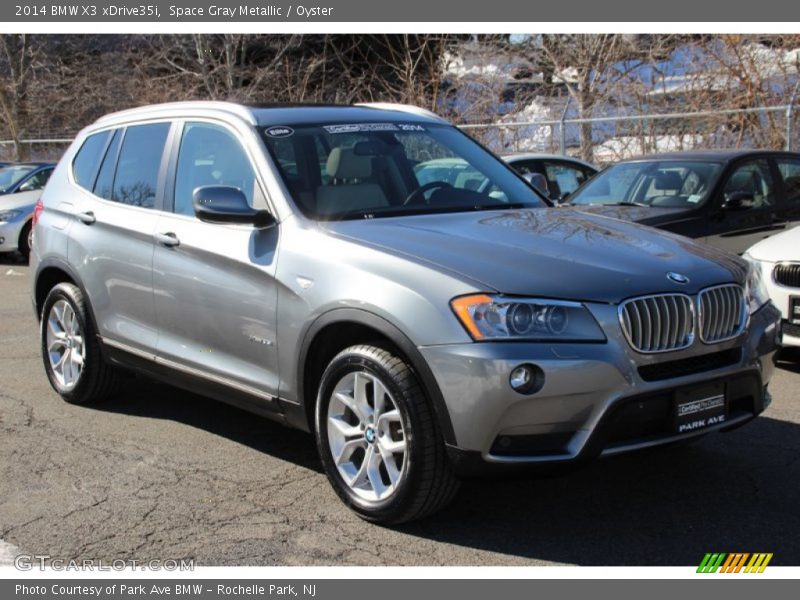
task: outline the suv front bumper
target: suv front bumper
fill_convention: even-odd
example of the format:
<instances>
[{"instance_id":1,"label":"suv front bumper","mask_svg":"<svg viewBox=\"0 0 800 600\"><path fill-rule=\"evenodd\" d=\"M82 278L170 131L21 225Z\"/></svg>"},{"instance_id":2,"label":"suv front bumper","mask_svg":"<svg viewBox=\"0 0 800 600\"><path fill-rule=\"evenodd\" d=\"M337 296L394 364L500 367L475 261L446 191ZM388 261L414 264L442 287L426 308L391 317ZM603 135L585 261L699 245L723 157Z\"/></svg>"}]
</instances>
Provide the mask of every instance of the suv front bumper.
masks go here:
<instances>
[{"instance_id":1,"label":"suv front bumper","mask_svg":"<svg viewBox=\"0 0 800 600\"><path fill-rule=\"evenodd\" d=\"M614 330L615 307L591 308L609 337L603 344L474 343L420 347L438 383L455 433L456 444L448 448L459 472L468 472L506 465L565 463L686 439L716 430L732 429L761 413L769 403L766 387L774 371L773 356L777 348L780 313L770 302L751 316L748 328L739 338L715 345L696 344L685 350L655 355L641 355L632 350L618 329ZM713 381L724 382L727 401L726 421L699 430L679 434L675 425L675 391ZM509 373L521 364L535 364L546 374L543 388L532 396L518 393L509 386Z\"/></svg>"}]
</instances>

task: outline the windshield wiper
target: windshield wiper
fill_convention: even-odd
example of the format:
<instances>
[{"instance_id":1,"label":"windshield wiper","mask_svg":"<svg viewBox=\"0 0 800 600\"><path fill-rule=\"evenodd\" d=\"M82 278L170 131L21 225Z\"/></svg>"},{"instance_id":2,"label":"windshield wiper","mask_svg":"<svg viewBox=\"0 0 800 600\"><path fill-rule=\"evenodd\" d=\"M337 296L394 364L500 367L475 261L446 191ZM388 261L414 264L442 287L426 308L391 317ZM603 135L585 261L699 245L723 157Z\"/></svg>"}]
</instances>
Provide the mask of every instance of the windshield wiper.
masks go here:
<instances>
[{"instance_id":1,"label":"windshield wiper","mask_svg":"<svg viewBox=\"0 0 800 600\"><path fill-rule=\"evenodd\" d=\"M531 208L532 206L526 203L519 202L517 203L499 203L483 205L476 205L472 207L472 210L478 211L491 210L501 210L506 209L517 210L527 208ZM460 210L470 210L465 207Z\"/></svg>"},{"instance_id":2,"label":"windshield wiper","mask_svg":"<svg viewBox=\"0 0 800 600\"><path fill-rule=\"evenodd\" d=\"M639 202L625 201L621 201L619 202L611 203L605 205L616 206L630 206L645 207L649 207L649 205Z\"/></svg>"},{"instance_id":3,"label":"windshield wiper","mask_svg":"<svg viewBox=\"0 0 800 600\"><path fill-rule=\"evenodd\" d=\"M584 204L577 203L571 202L567 203L571 206L630 206L645 207L649 207L649 205L642 203L638 202L626 201L621 201L617 202L592 202Z\"/></svg>"},{"instance_id":4,"label":"windshield wiper","mask_svg":"<svg viewBox=\"0 0 800 600\"><path fill-rule=\"evenodd\" d=\"M516 210L535 207L527 203L520 202L516 203L495 203L483 205L443 206L437 207L423 206L411 208L405 208L365 210L363 209L334 214L320 219L326 221L357 220L362 219L367 220L388 217L465 212L509 209Z\"/></svg>"},{"instance_id":5,"label":"windshield wiper","mask_svg":"<svg viewBox=\"0 0 800 600\"><path fill-rule=\"evenodd\" d=\"M327 221L353 220L362 219L371 219L384 216L396 216L399 211L378 211L359 209L320 217L320 220Z\"/></svg>"}]
</instances>

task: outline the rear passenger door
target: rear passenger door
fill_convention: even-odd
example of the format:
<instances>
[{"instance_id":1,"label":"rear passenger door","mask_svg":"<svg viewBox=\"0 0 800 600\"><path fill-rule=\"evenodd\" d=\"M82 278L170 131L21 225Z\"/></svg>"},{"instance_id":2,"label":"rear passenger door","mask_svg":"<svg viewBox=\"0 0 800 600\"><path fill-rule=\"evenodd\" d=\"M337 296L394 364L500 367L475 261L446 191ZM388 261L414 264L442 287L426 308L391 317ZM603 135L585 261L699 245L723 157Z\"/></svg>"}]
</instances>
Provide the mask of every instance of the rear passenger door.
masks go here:
<instances>
[{"instance_id":1,"label":"rear passenger door","mask_svg":"<svg viewBox=\"0 0 800 600\"><path fill-rule=\"evenodd\" d=\"M261 230L249 225L212 224L200 221L194 214L191 197L196 188L211 184L239 187L254 207L267 208L264 194L248 150L240 140L244 134L225 124L209 121L188 121L183 123L180 141L175 145L170 163L170 211L160 217L155 230L156 240L153 277L155 306L160 334L157 355L190 375L242 391L263 401L263 408L277 410L278 383L276 337L276 312L277 290L274 280L279 227Z\"/></svg>"},{"instance_id":2,"label":"rear passenger door","mask_svg":"<svg viewBox=\"0 0 800 600\"><path fill-rule=\"evenodd\" d=\"M108 344L129 351L138 351L154 356L158 336L153 303L152 272L153 236L163 198L163 186L166 166L162 158L171 127L170 122L157 122L118 128L103 134L102 149L96 139L89 139L79 151L73 164L73 179L82 192L76 196L74 217L77 221L70 229L69 262L76 268L90 298L100 333Z\"/></svg>"}]
</instances>

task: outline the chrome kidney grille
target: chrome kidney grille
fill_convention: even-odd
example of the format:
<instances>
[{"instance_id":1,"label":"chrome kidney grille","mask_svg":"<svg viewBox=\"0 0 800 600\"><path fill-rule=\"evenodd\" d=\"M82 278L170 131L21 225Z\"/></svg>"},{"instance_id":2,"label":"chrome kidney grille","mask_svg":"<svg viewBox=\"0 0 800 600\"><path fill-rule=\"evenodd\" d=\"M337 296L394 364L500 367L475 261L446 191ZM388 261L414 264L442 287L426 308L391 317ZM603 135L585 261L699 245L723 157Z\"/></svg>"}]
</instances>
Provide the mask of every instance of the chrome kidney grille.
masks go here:
<instances>
[{"instance_id":1,"label":"chrome kidney grille","mask_svg":"<svg viewBox=\"0 0 800 600\"><path fill-rule=\"evenodd\" d=\"M742 288L737 285L724 285L705 289L699 293L699 326L700 338L706 344L724 341L738 336L744 328L746 323L746 308Z\"/></svg>"},{"instance_id":2,"label":"chrome kidney grille","mask_svg":"<svg viewBox=\"0 0 800 600\"><path fill-rule=\"evenodd\" d=\"M800 288L800 263L781 263L776 265L773 271L773 277L775 282L783 286Z\"/></svg>"},{"instance_id":3,"label":"chrome kidney grille","mask_svg":"<svg viewBox=\"0 0 800 600\"><path fill-rule=\"evenodd\" d=\"M709 344L721 342L737 337L744 330L747 320L746 303L741 285L729 284L703 289L695 299L685 294L663 294L639 297L625 301L619 306L619 318L625 336L632 348L641 353L655 353L679 350L691 346L697 333L703 343ZM697 324L694 316L697 308Z\"/></svg>"},{"instance_id":4,"label":"chrome kidney grille","mask_svg":"<svg viewBox=\"0 0 800 600\"><path fill-rule=\"evenodd\" d=\"M621 305L619 311L623 331L630 345L639 352L646 353L664 352L686 348L694 342L694 308L692 299L688 295L678 294L661 294L628 300Z\"/></svg>"}]
</instances>

